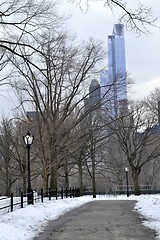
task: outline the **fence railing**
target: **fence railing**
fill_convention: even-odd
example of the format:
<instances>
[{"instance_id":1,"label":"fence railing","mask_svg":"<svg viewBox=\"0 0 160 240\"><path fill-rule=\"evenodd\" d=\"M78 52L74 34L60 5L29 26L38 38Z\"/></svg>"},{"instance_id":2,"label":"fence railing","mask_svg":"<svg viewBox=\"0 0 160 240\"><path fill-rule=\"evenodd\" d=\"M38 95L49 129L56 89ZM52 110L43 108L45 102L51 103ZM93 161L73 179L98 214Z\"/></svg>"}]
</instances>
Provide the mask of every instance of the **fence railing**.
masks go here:
<instances>
[{"instance_id":1,"label":"fence railing","mask_svg":"<svg viewBox=\"0 0 160 240\"><path fill-rule=\"evenodd\" d=\"M35 192L32 192L32 204L36 204L38 202L42 202L43 204L44 198L49 200L54 199L58 200L58 199L79 197L80 196L80 192L79 188L68 188L62 189L64 188L58 189L57 188L53 190L51 189L46 190L48 191L43 191L43 188L39 193ZM17 209L25 207L28 203L28 193L25 193L21 192L21 195L17 197L16 198L12 192L10 196L11 197L1 197L0 200L0 214L4 214L10 212L12 212Z\"/></svg>"}]
</instances>

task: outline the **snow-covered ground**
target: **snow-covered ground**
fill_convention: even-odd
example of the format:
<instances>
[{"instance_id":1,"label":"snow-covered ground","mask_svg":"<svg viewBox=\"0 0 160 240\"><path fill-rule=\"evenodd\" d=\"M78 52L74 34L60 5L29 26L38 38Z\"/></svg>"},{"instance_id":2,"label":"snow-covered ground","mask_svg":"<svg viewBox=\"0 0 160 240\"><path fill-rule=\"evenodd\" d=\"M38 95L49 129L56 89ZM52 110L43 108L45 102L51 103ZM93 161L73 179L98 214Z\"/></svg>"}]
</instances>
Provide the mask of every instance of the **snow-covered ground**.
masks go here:
<instances>
[{"instance_id":1,"label":"snow-covered ground","mask_svg":"<svg viewBox=\"0 0 160 240\"><path fill-rule=\"evenodd\" d=\"M42 203L37 203L34 205L29 205L22 209L18 209L13 212L8 213L0 216L0 240L32 240L34 236L38 235L38 233L42 230L49 220L56 219L61 215L72 209L80 206L88 202L95 200L136 200L137 201L135 209L148 220L144 221L143 224L157 231L157 239L160 239L160 195L142 195L138 197L132 196L128 198L125 196L111 196L105 195L107 196L98 196L94 199L90 196L86 196L72 199L68 198L68 199L51 200L51 201L47 200Z\"/></svg>"}]
</instances>

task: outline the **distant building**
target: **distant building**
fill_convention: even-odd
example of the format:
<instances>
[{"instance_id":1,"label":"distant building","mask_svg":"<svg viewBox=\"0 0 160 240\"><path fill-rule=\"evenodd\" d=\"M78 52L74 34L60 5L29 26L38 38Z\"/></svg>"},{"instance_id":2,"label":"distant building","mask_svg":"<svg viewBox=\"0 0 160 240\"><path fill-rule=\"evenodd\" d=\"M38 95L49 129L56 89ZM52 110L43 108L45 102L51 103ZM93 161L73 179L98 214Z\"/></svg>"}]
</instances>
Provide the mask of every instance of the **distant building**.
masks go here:
<instances>
[{"instance_id":1,"label":"distant building","mask_svg":"<svg viewBox=\"0 0 160 240\"><path fill-rule=\"evenodd\" d=\"M89 89L89 103L91 107L95 107L95 106L99 107L101 99L100 86L99 82L97 81L99 80L93 79L91 82Z\"/></svg>"},{"instance_id":2,"label":"distant building","mask_svg":"<svg viewBox=\"0 0 160 240\"><path fill-rule=\"evenodd\" d=\"M100 75L100 81L101 93L101 97L103 100L103 98L108 91L109 89L108 82L109 84L108 77L108 71L105 67L105 69L101 70Z\"/></svg>"},{"instance_id":3,"label":"distant building","mask_svg":"<svg viewBox=\"0 0 160 240\"><path fill-rule=\"evenodd\" d=\"M29 121L36 121L39 115L38 111L28 111L27 113L26 111L26 116Z\"/></svg>"},{"instance_id":4,"label":"distant building","mask_svg":"<svg viewBox=\"0 0 160 240\"><path fill-rule=\"evenodd\" d=\"M96 114L96 115L100 113L101 99L101 94L100 85L97 79L92 79L91 83L89 87L89 97L84 100L85 110L85 111L89 111L90 112L92 116Z\"/></svg>"},{"instance_id":5,"label":"distant building","mask_svg":"<svg viewBox=\"0 0 160 240\"><path fill-rule=\"evenodd\" d=\"M101 91L102 97L107 100L103 102L105 107L106 105L106 109L111 109L111 113L109 113L116 117L119 113L119 108L123 99L123 106L125 102L127 104L127 93L126 72L126 68L125 49L125 45L124 28L123 24L115 24L113 28L113 34L108 36L108 70L103 70L100 75L100 79ZM127 109L127 105L126 106Z\"/></svg>"}]
</instances>

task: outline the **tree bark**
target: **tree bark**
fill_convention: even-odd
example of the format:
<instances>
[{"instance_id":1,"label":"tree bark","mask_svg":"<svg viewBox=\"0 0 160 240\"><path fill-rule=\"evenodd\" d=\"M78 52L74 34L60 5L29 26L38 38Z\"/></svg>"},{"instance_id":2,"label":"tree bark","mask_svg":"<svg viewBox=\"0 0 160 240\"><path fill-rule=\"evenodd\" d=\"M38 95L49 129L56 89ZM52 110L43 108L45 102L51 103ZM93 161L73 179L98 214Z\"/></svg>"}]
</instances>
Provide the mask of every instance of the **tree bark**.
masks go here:
<instances>
[{"instance_id":1,"label":"tree bark","mask_svg":"<svg viewBox=\"0 0 160 240\"><path fill-rule=\"evenodd\" d=\"M51 169L50 182L50 186L51 190L53 190L57 188L57 170L55 164L54 167L53 165Z\"/></svg>"},{"instance_id":2,"label":"tree bark","mask_svg":"<svg viewBox=\"0 0 160 240\"><path fill-rule=\"evenodd\" d=\"M49 188L48 184L49 174L48 175L46 174L43 179L43 186L45 191L47 191Z\"/></svg>"},{"instance_id":3,"label":"tree bark","mask_svg":"<svg viewBox=\"0 0 160 240\"><path fill-rule=\"evenodd\" d=\"M68 170L66 168L65 175L65 188L69 188L69 177Z\"/></svg>"},{"instance_id":4,"label":"tree bark","mask_svg":"<svg viewBox=\"0 0 160 240\"><path fill-rule=\"evenodd\" d=\"M82 158L78 159L78 169L79 183L80 192L80 196L83 196L84 195L83 190L83 178L82 163L81 159Z\"/></svg>"},{"instance_id":5,"label":"tree bark","mask_svg":"<svg viewBox=\"0 0 160 240\"><path fill-rule=\"evenodd\" d=\"M91 155L92 165L92 182L93 194L93 198L96 198L96 187L95 172L95 158L94 149L90 150L92 151Z\"/></svg>"},{"instance_id":6,"label":"tree bark","mask_svg":"<svg viewBox=\"0 0 160 240\"><path fill-rule=\"evenodd\" d=\"M133 170L132 171L132 176L134 187L134 191L136 196L140 195L141 193L139 183L139 174L137 170L135 169Z\"/></svg>"}]
</instances>

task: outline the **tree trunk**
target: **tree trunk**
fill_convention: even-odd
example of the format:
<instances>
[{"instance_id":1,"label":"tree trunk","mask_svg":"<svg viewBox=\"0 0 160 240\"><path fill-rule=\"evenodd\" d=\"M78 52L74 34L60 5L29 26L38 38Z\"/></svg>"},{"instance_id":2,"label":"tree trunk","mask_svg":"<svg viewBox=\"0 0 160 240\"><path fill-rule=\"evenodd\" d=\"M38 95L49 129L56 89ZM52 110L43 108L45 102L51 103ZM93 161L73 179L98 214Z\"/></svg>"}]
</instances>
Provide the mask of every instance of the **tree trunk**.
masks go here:
<instances>
[{"instance_id":1,"label":"tree trunk","mask_svg":"<svg viewBox=\"0 0 160 240\"><path fill-rule=\"evenodd\" d=\"M50 186L51 190L53 190L57 188L57 169L55 165L53 167L52 165L51 171L50 182Z\"/></svg>"},{"instance_id":2,"label":"tree trunk","mask_svg":"<svg viewBox=\"0 0 160 240\"><path fill-rule=\"evenodd\" d=\"M95 158L94 149L92 149L91 157L92 163L92 184L93 194L93 198L96 198L96 187L95 172Z\"/></svg>"},{"instance_id":3,"label":"tree trunk","mask_svg":"<svg viewBox=\"0 0 160 240\"><path fill-rule=\"evenodd\" d=\"M69 179L68 166L68 162L66 158L65 167L65 188L69 188Z\"/></svg>"},{"instance_id":4,"label":"tree trunk","mask_svg":"<svg viewBox=\"0 0 160 240\"><path fill-rule=\"evenodd\" d=\"M67 169L65 172L65 188L69 188L69 175Z\"/></svg>"},{"instance_id":5,"label":"tree trunk","mask_svg":"<svg viewBox=\"0 0 160 240\"><path fill-rule=\"evenodd\" d=\"M139 183L139 174L135 168L133 171L132 169L132 177L134 185L134 191L136 196L140 195L141 193Z\"/></svg>"},{"instance_id":6,"label":"tree trunk","mask_svg":"<svg viewBox=\"0 0 160 240\"><path fill-rule=\"evenodd\" d=\"M83 190L83 178L82 163L81 159L82 158L78 159L78 169L79 183L80 192L80 196L83 196L84 195Z\"/></svg>"},{"instance_id":7,"label":"tree trunk","mask_svg":"<svg viewBox=\"0 0 160 240\"><path fill-rule=\"evenodd\" d=\"M10 189L9 176L8 164L6 164L6 170L5 183L5 195L8 196L10 195Z\"/></svg>"},{"instance_id":8,"label":"tree trunk","mask_svg":"<svg viewBox=\"0 0 160 240\"><path fill-rule=\"evenodd\" d=\"M43 186L45 193L49 188L48 184L49 174L46 174L43 179Z\"/></svg>"}]
</instances>

